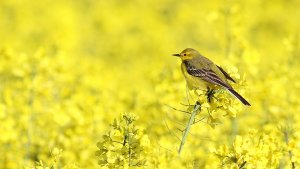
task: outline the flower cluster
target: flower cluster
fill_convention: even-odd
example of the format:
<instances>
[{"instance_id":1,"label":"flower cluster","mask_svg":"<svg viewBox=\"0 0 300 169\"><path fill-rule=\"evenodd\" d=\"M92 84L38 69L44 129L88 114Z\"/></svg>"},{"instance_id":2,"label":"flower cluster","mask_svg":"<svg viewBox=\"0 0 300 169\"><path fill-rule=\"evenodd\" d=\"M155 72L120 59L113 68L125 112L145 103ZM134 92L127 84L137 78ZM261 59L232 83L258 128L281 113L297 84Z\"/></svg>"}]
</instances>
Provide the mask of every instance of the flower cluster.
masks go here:
<instances>
[{"instance_id":1,"label":"flower cluster","mask_svg":"<svg viewBox=\"0 0 300 169\"><path fill-rule=\"evenodd\" d=\"M143 131L135 126L136 121L137 117L131 113L125 113L121 114L119 118L114 120L115 121L111 124L111 128L107 134L103 135L103 141L99 142L96 146L100 149L96 153L99 158L98 164L101 166L105 166L109 168L125 168L147 166L147 158L150 148L150 142L148 136L143 133Z\"/></svg>"},{"instance_id":2,"label":"flower cluster","mask_svg":"<svg viewBox=\"0 0 300 169\"><path fill-rule=\"evenodd\" d=\"M224 168L276 168L279 164L282 157L282 149L279 141L274 135L260 134L255 130L251 130L247 136L243 137L238 135L235 139L231 148L225 145L218 147L220 148L214 152L220 158L223 169Z\"/></svg>"}]
</instances>

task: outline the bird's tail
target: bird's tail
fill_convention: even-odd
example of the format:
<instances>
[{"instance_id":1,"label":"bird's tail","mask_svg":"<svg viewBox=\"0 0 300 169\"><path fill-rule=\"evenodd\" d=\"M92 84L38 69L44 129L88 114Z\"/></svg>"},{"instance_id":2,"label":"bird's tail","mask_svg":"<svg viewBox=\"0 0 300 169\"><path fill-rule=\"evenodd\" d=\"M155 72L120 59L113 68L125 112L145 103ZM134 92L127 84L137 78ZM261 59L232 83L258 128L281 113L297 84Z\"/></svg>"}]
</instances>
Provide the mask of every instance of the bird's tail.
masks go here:
<instances>
[{"instance_id":1,"label":"bird's tail","mask_svg":"<svg viewBox=\"0 0 300 169\"><path fill-rule=\"evenodd\" d=\"M238 93L233 89L231 88L226 89L231 93L243 103L244 105L251 106L249 102L245 99Z\"/></svg>"}]
</instances>

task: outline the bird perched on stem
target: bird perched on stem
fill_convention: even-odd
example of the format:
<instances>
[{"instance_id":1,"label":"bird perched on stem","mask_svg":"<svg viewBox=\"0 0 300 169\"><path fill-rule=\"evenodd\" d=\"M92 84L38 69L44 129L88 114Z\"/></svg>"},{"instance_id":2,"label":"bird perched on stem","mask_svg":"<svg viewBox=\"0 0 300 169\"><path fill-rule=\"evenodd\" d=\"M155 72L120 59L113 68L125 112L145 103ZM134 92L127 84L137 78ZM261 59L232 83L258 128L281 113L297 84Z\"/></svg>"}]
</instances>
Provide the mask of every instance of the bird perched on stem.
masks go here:
<instances>
[{"instance_id":1,"label":"bird perched on stem","mask_svg":"<svg viewBox=\"0 0 300 169\"><path fill-rule=\"evenodd\" d=\"M213 63L212 61L207 58L203 56L196 50L191 48L188 48L184 50L179 54L173 54L173 56L177 56L181 58L182 61L181 66L182 71L186 80L189 89L201 89L205 88L208 90L207 95L210 102L210 96L208 95L213 95L213 89L223 88L227 90L243 103L245 105L250 106L250 103L234 90L231 85L227 83L227 80L234 82L236 81L227 74L222 68Z\"/></svg>"}]
</instances>

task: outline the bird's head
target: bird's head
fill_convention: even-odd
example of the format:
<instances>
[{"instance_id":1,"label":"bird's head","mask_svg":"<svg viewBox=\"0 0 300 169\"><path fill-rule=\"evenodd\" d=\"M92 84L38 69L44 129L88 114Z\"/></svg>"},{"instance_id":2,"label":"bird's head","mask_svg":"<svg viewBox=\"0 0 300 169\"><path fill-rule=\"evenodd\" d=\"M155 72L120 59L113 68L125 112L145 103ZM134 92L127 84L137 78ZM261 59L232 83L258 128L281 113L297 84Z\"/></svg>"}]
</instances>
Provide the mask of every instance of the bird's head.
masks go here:
<instances>
[{"instance_id":1,"label":"bird's head","mask_svg":"<svg viewBox=\"0 0 300 169\"><path fill-rule=\"evenodd\" d=\"M183 60L187 60L192 59L198 56L200 56L200 53L196 50L191 48L188 48L184 49L181 53L177 54L173 54L173 56L175 56L179 57Z\"/></svg>"}]
</instances>

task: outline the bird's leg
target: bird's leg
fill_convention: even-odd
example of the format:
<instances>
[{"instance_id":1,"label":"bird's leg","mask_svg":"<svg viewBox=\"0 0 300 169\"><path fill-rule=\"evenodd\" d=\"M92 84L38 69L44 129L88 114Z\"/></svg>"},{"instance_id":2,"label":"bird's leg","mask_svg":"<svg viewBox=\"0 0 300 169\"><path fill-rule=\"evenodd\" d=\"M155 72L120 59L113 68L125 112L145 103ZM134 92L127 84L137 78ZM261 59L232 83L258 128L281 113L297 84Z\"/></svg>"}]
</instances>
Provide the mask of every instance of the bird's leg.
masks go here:
<instances>
[{"instance_id":1,"label":"bird's leg","mask_svg":"<svg viewBox=\"0 0 300 169\"><path fill-rule=\"evenodd\" d=\"M208 86L207 91L206 93L208 102L211 103L211 100L213 96L215 93L215 92L212 88L211 90Z\"/></svg>"}]
</instances>

